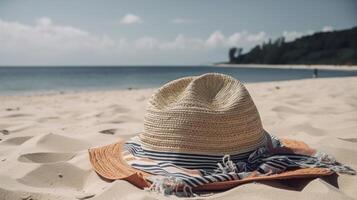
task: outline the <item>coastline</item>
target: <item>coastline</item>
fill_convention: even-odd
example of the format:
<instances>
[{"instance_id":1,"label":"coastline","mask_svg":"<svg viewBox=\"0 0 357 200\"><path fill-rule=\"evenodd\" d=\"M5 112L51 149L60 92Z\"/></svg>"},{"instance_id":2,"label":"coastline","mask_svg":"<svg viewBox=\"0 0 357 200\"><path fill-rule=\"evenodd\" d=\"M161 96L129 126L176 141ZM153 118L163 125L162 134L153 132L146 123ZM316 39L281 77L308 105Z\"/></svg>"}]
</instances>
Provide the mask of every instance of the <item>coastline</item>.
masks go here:
<instances>
[{"instance_id":1,"label":"coastline","mask_svg":"<svg viewBox=\"0 0 357 200\"><path fill-rule=\"evenodd\" d=\"M112 199L169 199L153 193L141 190L124 181L107 182L103 180L91 169L87 149L113 143L120 139L127 139L142 131L146 103L155 89L147 89L71 92L20 96L0 96L0 130L8 130L0 132L0 199L12 200L19 199L45 199L68 200L89 199L93 200ZM356 123L357 109L357 77L308 79L245 84L259 110L265 130L279 137L301 140L313 147L335 156L337 160L357 169ZM356 199L356 194L357 176L339 175L339 177L321 178L305 180L294 180L268 183L264 182L249 183L224 192L212 195L209 199L274 199L278 196L285 200L302 199ZM111 130L106 133L102 130Z\"/></svg>"},{"instance_id":2,"label":"coastline","mask_svg":"<svg viewBox=\"0 0 357 200\"><path fill-rule=\"evenodd\" d=\"M285 64L287 65L279 64L213 64L210 66L221 67L228 67L247 68L268 68L287 69L307 69L330 70L334 70L353 71L357 71L357 66L355 65L303 65Z\"/></svg>"},{"instance_id":3,"label":"coastline","mask_svg":"<svg viewBox=\"0 0 357 200\"><path fill-rule=\"evenodd\" d=\"M170 67L128 67L118 67L104 68L100 67L80 68L81 67L72 68L68 67L64 68L58 68L46 67L48 68L18 69L11 68L5 69L0 69L0 96L5 95L33 95L47 93L60 93L89 91L126 90L143 89L157 87L162 84L181 77L216 72L230 75L246 83L288 80L297 80L313 77L313 68L318 67L321 69L332 69L330 70L322 70L318 73L318 77L324 78L329 77L334 77L357 76L357 68L348 67L344 66L343 68L335 66L307 66L303 65L299 66L281 65L203 65L202 66ZM288 68L292 70L282 70ZM302 70L295 70L298 68Z\"/></svg>"}]
</instances>

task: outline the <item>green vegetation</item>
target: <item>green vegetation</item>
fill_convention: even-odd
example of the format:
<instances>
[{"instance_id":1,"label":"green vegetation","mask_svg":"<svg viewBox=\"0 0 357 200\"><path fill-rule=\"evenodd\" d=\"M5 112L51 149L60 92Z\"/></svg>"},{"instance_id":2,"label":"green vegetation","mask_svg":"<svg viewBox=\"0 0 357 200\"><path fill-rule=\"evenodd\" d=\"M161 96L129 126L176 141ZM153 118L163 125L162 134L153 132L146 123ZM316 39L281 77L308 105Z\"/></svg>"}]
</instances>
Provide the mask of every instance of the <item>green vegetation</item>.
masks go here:
<instances>
[{"instance_id":1,"label":"green vegetation","mask_svg":"<svg viewBox=\"0 0 357 200\"><path fill-rule=\"evenodd\" d=\"M247 53L242 54L243 49L234 47L229 50L229 63L234 64L245 64L249 63L260 64L323 64L346 65L357 65L357 27L351 29L329 32L320 32L299 38L291 42L286 42L283 37L276 39L273 43L270 39L269 43L264 43L256 46Z\"/></svg>"}]
</instances>

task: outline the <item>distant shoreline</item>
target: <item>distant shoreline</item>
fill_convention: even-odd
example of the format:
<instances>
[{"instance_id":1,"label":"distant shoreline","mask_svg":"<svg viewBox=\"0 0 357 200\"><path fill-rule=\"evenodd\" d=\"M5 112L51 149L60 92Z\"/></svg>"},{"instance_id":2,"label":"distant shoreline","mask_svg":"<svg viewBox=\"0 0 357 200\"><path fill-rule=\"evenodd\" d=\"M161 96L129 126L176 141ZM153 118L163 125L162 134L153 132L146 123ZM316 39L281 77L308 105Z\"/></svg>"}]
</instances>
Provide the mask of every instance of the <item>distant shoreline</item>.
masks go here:
<instances>
[{"instance_id":1,"label":"distant shoreline","mask_svg":"<svg viewBox=\"0 0 357 200\"><path fill-rule=\"evenodd\" d=\"M0 95L5 94L18 94L40 92L49 92L84 91L120 89L134 89L158 87L163 84L175 79L186 76L198 75L208 73L222 73L230 75L246 83L255 82L264 82L286 80L308 79L313 77L313 69L317 66L301 67L303 66L255 65L211 65L202 66L180 67L124 67L110 68L106 67L74 68L54 68L50 67L46 68L19 68L15 69L9 68L0 68ZM351 67L346 70L341 70L341 67L329 67L335 70L320 70L317 77L342 77L353 76L357 77L357 70L351 70ZM298 67L302 70L292 69ZM285 69L290 67L292 70Z\"/></svg>"},{"instance_id":2,"label":"distant shoreline","mask_svg":"<svg viewBox=\"0 0 357 200\"><path fill-rule=\"evenodd\" d=\"M96 68L100 67L107 68L126 68L135 67L139 68L150 67L161 67L165 68L176 67L188 68L193 67L230 67L235 68L233 67L240 68L260 68L293 69L313 69L332 70L353 71L357 71L357 65L312 65L300 64L302 65L294 64L198 64L196 65L72 65L74 66L66 65L53 65L47 66L43 65L33 66L0 66L0 69L5 68L62 68Z\"/></svg>"},{"instance_id":3,"label":"distant shoreline","mask_svg":"<svg viewBox=\"0 0 357 200\"><path fill-rule=\"evenodd\" d=\"M330 70L334 70L353 71L357 71L357 66L355 65L307 65L286 64L214 64L211 66L218 67L228 67L247 68L268 68L287 69L313 69Z\"/></svg>"}]
</instances>

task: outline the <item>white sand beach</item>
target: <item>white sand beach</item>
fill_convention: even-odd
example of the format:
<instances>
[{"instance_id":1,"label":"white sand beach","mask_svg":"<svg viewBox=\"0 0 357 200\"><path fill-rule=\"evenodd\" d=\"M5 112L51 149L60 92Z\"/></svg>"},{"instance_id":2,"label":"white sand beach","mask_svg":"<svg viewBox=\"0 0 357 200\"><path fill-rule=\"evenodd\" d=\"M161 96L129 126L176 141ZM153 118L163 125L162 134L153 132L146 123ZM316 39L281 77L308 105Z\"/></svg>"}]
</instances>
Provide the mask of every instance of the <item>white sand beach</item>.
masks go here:
<instances>
[{"instance_id":1,"label":"white sand beach","mask_svg":"<svg viewBox=\"0 0 357 200\"><path fill-rule=\"evenodd\" d=\"M105 182L91 168L87 149L115 142L120 138L126 139L143 130L143 120L146 103L154 89L139 90L106 91L46 94L19 96L0 96L0 200L64 200L87 199L95 200L128 199L148 199L167 198L137 188L125 181ZM265 129L276 136L302 140L313 147L333 155L340 161L357 170L357 77L350 78L332 78L246 84L259 110ZM227 191L209 196L208 199L317 199L323 200L334 199L357 199L357 176L340 175L326 178L252 183L243 185Z\"/></svg>"}]
</instances>

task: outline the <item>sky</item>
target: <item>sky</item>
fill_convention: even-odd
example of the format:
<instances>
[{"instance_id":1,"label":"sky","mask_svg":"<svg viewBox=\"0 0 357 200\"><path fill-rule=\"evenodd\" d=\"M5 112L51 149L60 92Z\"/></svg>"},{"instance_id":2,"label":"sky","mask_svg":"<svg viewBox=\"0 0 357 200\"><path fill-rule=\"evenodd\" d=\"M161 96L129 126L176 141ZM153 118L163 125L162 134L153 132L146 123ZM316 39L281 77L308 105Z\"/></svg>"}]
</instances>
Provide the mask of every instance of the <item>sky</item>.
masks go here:
<instances>
[{"instance_id":1,"label":"sky","mask_svg":"<svg viewBox=\"0 0 357 200\"><path fill-rule=\"evenodd\" d=\"M299 37L321 31L329 31L345 29L357 26L357 0L266 0L262 1L252 0L143 0L73 0L69 1L51 0L0 0L0 66L27 65L31 66L66 65L201 65L228 60L228 49L234 46L243 48L245 52L256 45L268 40L283 36L289 41Z\"/></svg>"}]
</instances>

